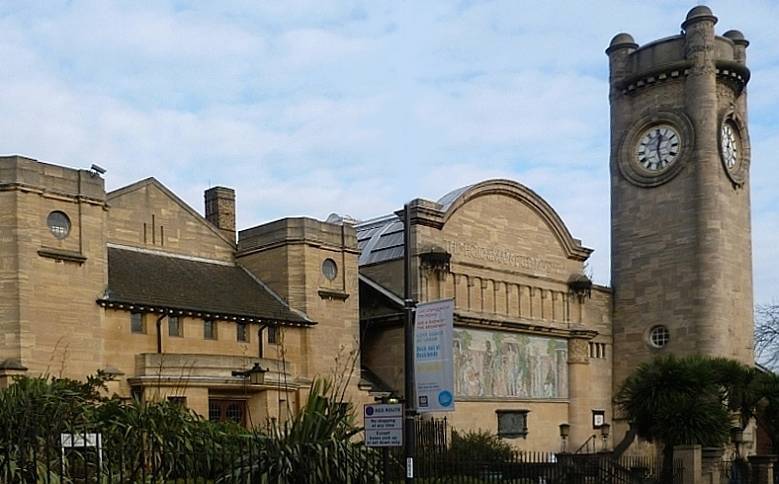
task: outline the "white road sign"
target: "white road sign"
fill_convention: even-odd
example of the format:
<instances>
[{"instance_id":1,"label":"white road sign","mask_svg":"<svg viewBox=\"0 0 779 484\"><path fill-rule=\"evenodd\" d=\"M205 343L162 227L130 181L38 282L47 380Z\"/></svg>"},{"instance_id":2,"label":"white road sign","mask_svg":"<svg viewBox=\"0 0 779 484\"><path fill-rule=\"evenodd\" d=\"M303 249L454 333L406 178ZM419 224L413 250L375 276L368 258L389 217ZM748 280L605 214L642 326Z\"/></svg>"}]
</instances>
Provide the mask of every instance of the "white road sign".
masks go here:
<instances>
[{"instance_id":1,"label":"white road sign","mask_svg":"<svg viewBox=\"0 0 779 484\"><path fill-rule=\"evenodd\" d=\"M365 445L372 447L399 447L403 445L403 409L401 404L365 404L364 409Z\"/></svg>"}]
</instances>

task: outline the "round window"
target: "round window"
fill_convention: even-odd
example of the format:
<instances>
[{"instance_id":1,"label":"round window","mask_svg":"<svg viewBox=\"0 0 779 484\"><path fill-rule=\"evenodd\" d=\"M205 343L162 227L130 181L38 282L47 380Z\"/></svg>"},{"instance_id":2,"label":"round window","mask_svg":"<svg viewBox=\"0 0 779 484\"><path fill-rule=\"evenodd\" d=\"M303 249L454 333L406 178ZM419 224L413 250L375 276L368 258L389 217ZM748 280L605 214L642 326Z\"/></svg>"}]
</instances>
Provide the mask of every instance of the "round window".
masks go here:
<instances>
[{"instance_id":1,"label":"round window","mask_svg":"<svg viewBox=\"0 0 779 484\"><path fill-rule=\"evenodd\" d=\"M332 281L336 278L337 274L337 266L334 260L329 258L323 261L322 268L322 273L327 279Z\"/></svg>"},{"instance_id":2,"label":"round window","mask_svg":"<svg viewBox=\"0 0 779 484\"><path fill-rule=\"evenodd\" d=\"M649 337L649 341L652 346L656 348L661 348L667 345L670 339L670 334L668 328L664 326L655 326L650 330Z\"/></svg>"},{"instance_id":3,"label":"round window","mask_svg":"<svg viewBox=\"0 0 779 484\"><path fill-rule=\"evenodd\" d=\"M47 218L47 224L50 231L55 238L59 239L63 239L68 236L71 226L70 220L64 212L58 211L52 211Z\"/></svg>"}]
</instances>

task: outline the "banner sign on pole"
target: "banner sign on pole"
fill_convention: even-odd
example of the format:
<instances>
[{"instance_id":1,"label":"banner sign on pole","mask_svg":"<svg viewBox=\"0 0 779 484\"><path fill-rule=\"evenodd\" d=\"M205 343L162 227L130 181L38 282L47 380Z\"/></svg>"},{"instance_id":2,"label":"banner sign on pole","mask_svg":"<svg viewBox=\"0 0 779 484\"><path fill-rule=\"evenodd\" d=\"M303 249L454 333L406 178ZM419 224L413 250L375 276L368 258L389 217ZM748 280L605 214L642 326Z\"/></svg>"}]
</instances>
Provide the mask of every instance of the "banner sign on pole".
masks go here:
<instances>
[{"instance_id":1,"label":"banner sign on pole","mask_svg":"<svg viewBox=\"0 0 779 484\"><path fill-rule=\"evenodd\" d=\"M431 412L454 411L453 335L453 321L454 303L452 299L417 304L416 310L414 335L415 339L414 349L415 353L415 381L418 412Z\"/></svg>"}]
</instances>

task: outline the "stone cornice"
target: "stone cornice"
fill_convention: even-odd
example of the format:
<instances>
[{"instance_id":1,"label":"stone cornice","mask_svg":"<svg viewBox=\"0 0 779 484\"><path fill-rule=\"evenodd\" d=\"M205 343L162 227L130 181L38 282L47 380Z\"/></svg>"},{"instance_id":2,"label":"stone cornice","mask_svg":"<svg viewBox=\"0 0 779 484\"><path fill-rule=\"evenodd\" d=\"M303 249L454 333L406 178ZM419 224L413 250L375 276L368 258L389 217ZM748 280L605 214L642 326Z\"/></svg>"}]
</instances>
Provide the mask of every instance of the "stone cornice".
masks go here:
<instances>
[{"instance_id":1,"label":"stone cornice","mask_svg":"<svg viewBox=\"0 0 779 484\"><path fill-rule=\"evenodd\" d=\"M598 335L597 331L589 329L577 324L557 323L545 321L544 322L508 320L491 318L487 316L455 311L455 325L476 328L513 330L519 332L535 335L556 336L563 338L591 339Z\"/></svg>"},{"instance_id":2,"label":"stone cornice","mask_svg":"<svg viewBox=\"0 0 779 484\"><path fill-rule=\"evenodd\" d=\"M63 201L82 203L104 207L108 206L105 200L90 197L83 195L77 195L49 190L44 188L28 184L12 182L14 183L0 183L0 192L9 191L19 191L27 193L35 193L47 198L55 199Z\"/></svg>"},{"instance_id":3,"label":"stone cornice","mask_svg":"<svg viewBox=\"0 0 779 484\"><path fill-rule=\"evenodd\" d=\"M591 340L600 334L599 332L575 323L560 323L560 322L500 319L468 312L456 311L454 315L454 323L456 327L495 330L502 330L540 336L554 336L566 339L580 339ZM364 322L368 322L388 328L401 327L403 323L403 313L392 314L365 318L360 319Z\"/></svg>"},{"instance_id":4,"label":"stone cornice","mask_svg":"<svg viewBox=\"0 0 779 484\"><path fill-rule=\"evenodd\" d=\"M643 88L655 85L671 80L684 78L689 74L693 64L689 59L666 64L650 70L633 75L614 86L625 94L631 94ZM729 81L738 93L743 90L751 76L749 69L738 62L725 60L717 60L715 64L717 77Z\"/></svg>"}]
</instances>

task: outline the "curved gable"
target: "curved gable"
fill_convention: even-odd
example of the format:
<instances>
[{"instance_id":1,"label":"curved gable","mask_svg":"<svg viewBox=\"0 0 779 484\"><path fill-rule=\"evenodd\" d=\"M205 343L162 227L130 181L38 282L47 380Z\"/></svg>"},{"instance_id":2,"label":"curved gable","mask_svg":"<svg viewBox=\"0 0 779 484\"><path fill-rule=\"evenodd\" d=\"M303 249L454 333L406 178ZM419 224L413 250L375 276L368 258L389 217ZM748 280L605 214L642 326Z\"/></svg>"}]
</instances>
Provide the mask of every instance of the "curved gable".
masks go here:
<instances>
[{"instance_id":1,"label":"curved gable","mask_svg":"<svg viewBox=\"0 0 779 484\"><path fill-rule=\"evenodd\" d=\"M574 238L555 210L542 198L532 190L517 182L504 179L494 179L482 182L450 192L439 200L442 212L442 226L446 225L463 207L484 197L493 196L504 196L519 202L543 222L563 251L567 258L579 261L585 261L593 250L582 246L580 241ZM503 214L507 217L514 217L523 215L511 211Z\"/></svg>"}]
</instances>

